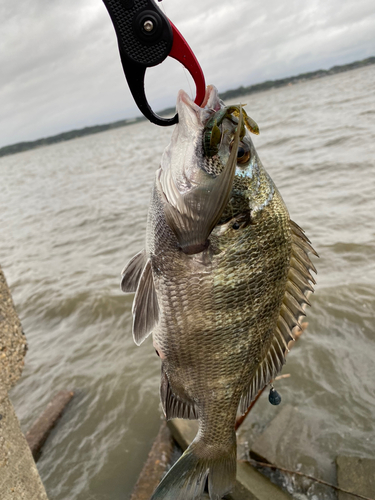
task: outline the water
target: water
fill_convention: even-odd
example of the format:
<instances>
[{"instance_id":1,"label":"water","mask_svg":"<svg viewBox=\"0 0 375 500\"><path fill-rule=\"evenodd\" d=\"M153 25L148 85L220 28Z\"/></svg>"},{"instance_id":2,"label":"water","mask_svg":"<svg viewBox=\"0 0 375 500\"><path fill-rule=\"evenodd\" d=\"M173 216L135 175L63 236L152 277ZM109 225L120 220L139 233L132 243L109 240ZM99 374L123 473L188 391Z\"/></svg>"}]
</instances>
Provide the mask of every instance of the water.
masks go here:
<instances>
[{"instance_id":1,"label":"water","mask_svg":"<svg viewBox=\"0 0 375 500\"><path fill-rule=\"evenodd\" d=\"M149 339L138 349L131 337L131 296L125 296L118 290L121 267L143 246L147 210L154 173L172 131L147 124L139 124L0 159L1 198L0 203L0 261L8 281L30 345L23 377L10 394L25 431L59 389L75 389L78 393L44 448L38 467L51 500L125 499L130 495L160 424L158 387L160 364ZM295 405L311 428L308 448L302 445L298 453L286 461L320 477L333 476L329 466L338 452L372 458L375 444L375 342L374 338L375 288L375 201L373 193L375 182L375 66L242 98L250 115L260 124L261 136L253 138L261 159L284 197L293 219L304 228L321 257L318 262L318 284L308 316L309 328L288 357L284 371L292 376L276 384L285 404ZM246 449L278 411L263 397L239 432L240 451ZM294 491L295 498L334 498L331 491L286 480L283 485ZM309 456L309 450L318 450L320 459Z\"/></svg>"}]
</instances>

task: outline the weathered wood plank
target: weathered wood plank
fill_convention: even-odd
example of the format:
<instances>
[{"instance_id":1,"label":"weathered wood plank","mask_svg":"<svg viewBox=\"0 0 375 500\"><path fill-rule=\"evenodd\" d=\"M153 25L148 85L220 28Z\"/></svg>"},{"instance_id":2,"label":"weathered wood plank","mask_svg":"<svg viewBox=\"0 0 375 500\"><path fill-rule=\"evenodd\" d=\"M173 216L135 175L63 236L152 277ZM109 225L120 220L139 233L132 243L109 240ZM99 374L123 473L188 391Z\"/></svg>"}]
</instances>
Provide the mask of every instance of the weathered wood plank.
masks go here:
<instances>
[{"instance_id":1,"label":"weathered wood plank","mask_svg":"<svg viewBox=\"0 0 375 500\"><path fill-rule=\"evenodd\" d=\"M75 393L72 391L63 390L58 393L48 405L44 411L27 432L25 436L35 461L39 458L40 452L42 447L49 435L51 431L61 416L64 410L73 397Z\"/></svg>"},{"instance_id":2,"label":"weathered wood plank","mask_svg":"<svg viewBox=\"0 0 375 500\"><path fill-rule=\"evenodd\" d=\"M149 500L165 473L170 463L173 451L174 445L170 431L165 422L163 422L146 461L135 486L130 500Z\"/></svg>"}]
</instances>

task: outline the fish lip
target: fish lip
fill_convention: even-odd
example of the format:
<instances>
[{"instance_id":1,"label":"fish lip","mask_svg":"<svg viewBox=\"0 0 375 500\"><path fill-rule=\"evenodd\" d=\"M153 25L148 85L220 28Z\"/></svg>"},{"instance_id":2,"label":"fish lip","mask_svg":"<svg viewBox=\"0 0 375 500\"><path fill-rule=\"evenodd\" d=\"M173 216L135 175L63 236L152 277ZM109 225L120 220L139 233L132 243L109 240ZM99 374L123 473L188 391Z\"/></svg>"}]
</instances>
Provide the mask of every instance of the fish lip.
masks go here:
<instances>
[{"instance_id":1,"label":"fish lip","mask_svg":"<svg viewBox=\"0 0 375 500\"><path fill-rule=\"evenodd\" d=\"M177 111L180 116L186 116L186 113L193 115L196 115L201 125L205 125L213 112L218 111L222 107L216 87L212 85L207 85L205 96L201 106L197 105L184 90L179 90L177 98Z\"/></svg>"}]
</instances>

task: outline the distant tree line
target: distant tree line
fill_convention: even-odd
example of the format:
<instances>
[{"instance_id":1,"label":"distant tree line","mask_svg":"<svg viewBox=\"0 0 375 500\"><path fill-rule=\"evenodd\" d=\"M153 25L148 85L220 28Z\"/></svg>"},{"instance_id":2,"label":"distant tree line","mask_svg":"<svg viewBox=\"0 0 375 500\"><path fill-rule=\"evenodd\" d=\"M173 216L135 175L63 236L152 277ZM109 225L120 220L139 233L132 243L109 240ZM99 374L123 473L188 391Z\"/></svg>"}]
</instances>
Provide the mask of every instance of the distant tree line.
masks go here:
<instances>
[{"instance_id":1,"label":"distant tree line","mask_svg":"<svg viewBox=\"0 0 375 500\"><path fill-rule=\"evenodd\" d=\"M223 100L234 98L240 96L285 86L289 84L294 84L308 80L327 76L355 69L369 65L375 64L375 56L369 58L344 65L335 66L327 70L319 70L281 79L271 80L261 83L244 87L243 86L221 93L220 96ZM111 123L87 127L62 133L52 136L33 141L18 143L0 148L0 157L32 149L39 147L69 140L133 124L145 120L143 116L135 118L122 120ZM173 114L176 110L173 108L168 108L157 113L162 116Z\"/></svg>"},{"instance_id":2,"label":"distant tree line","mask_svg":"<svg viewBox=\"0 0 375 500\"><path fill-rule=\"evenodd\" d=\"M18 143L0 148L0 157L48 145L66 141L77 138L121 127L141 121L146 120L143 116L135 118L117 121L112 123L93 126L83 128L62 133L52 136L33 141Z\"/></svg>"},{"instance_id":3,"label":"distant tree line","mask_svg":"<svg viewBox=\"0 0 375 500\"><path fill-rule=\"evenodd\" d=\"M223 100L262 91L285 86L289 84L293 84L312 79L319 78L355 69L369 65L375 64L375 57L371 57L366 59L348 64L333 67L328 70L318 70L311 72L301 74L294 76L276 80L271 80L261 83L244 87L242 86L236 89L230 90L220 94L220 96Z\"/></svg>"}]
</instances>

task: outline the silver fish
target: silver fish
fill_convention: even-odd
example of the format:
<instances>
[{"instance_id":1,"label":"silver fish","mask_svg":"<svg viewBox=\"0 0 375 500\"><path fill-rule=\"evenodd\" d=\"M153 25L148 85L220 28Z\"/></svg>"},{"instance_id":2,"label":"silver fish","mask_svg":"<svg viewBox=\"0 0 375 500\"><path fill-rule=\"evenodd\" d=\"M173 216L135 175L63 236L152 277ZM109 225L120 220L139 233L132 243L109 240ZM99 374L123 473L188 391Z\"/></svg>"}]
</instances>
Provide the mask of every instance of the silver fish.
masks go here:
<instances>
[{"instance_id":1,"label":"silver fish","mask_svg":"<svg viewBox=\"0 0 375 500\"><path fill-rule=\"evenodd\" d=\"M310 271L316 272L308 253L316 254L302 229L290 220L287 209L277 189L262 165L250 137L250 132L258 132L257 126L240 106L225 106L214 87L210 86L207 90L204 108L197 107L183 91L179 93L177 105L179 119L156 175L149 212L145 248L130 261L123 271L121 287L124 292L135 292L133 307L133 337L138 346L152 331L154 346L161 359L161 401L167 419L178 417L199 420L199 432L190 446L164 478L153 495L152 500L191 500L200 498L207 482L210 500L218 500L233 488L236 471L236 437L234 428L237 412L244 413L257 393L279 373L284 363L293 328L298 325L314 281Z\"/></svg>"}]
</instances>

